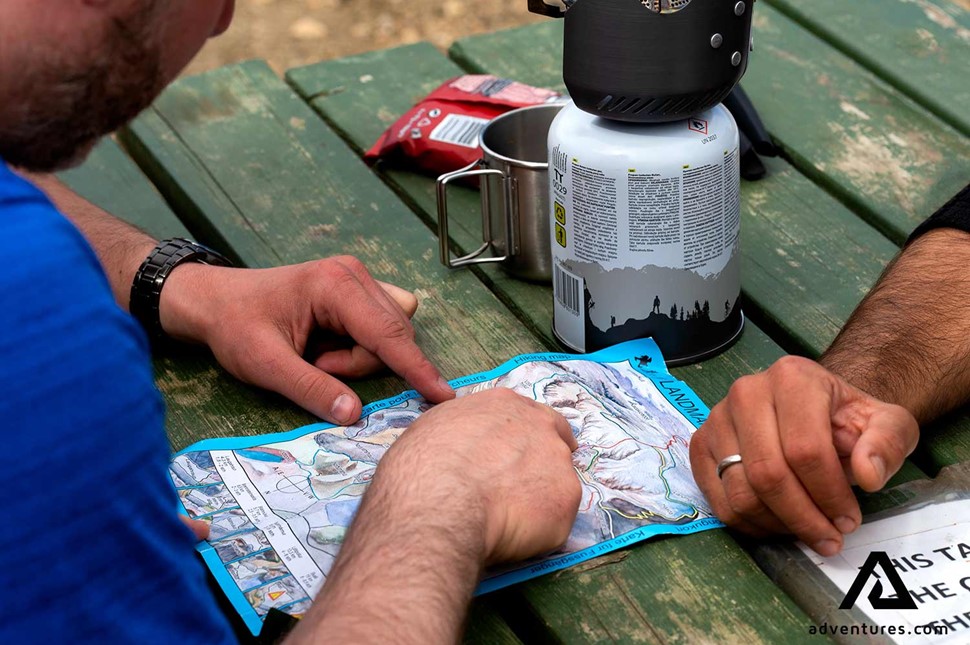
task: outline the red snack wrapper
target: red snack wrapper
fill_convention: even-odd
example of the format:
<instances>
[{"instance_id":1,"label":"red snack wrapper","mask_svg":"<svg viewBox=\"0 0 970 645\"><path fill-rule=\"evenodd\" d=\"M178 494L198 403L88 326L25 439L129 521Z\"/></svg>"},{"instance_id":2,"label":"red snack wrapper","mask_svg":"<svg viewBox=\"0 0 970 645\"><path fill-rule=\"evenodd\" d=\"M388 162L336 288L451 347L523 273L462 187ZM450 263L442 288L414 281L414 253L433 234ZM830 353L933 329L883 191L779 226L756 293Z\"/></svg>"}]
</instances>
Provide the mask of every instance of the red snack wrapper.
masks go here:
<instances>
[{"instance_id":1,"label":"red snack wrapper","mask_svg":"<svg viewBox=\"0 0 970 645\"><path fill-rule=\"evenodd\" d=\"M452 79L439 87L394 123L365 154L364 159L370 163L380 159L393 159L406 162L409 167L415 167L438 175L462 168L481 158L479 135L490 120L513 109L553 102L561 97L559 93L488 75L468 75Z\"/></svg>"}]
</instances>

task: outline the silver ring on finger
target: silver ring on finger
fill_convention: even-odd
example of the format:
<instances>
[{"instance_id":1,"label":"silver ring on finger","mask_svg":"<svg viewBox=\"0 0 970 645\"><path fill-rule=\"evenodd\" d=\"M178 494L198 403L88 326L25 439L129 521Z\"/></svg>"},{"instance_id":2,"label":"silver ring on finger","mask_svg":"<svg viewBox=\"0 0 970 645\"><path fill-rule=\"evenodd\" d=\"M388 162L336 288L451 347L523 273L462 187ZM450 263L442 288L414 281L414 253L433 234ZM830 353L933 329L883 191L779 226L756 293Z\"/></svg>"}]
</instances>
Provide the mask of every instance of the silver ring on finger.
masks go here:
<instances>
[{"instance_id":1,"label":"silver ring on finger","mask_svg":"<svg viewBox=\"0 0 970 645\"><path fill-rule=\"evenodd\" d=\"M742 458L740 454L734 454L725 458L719 462L716 469L716 473L719 479L723 477L723 473L732 466L742 463Z\"/></svg>"}]
</instances>

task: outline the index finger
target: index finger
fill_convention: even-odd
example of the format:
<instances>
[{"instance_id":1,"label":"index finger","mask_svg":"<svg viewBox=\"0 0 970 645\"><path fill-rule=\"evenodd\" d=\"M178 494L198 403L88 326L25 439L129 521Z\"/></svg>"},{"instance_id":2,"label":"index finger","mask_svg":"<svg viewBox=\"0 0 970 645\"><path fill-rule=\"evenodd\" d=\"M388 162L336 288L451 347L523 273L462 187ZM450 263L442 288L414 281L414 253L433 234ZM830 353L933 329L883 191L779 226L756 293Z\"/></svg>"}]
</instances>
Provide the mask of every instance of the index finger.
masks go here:
<instances>
[{"instance_id":1,"label":"index finger","mask_svg":"<svg viewBox=\"0 0 970 645\"><path fill-rule=\"evenodd\" d=\"M351 274L343 281L341 290L330 304L332 312L346 331L358 344L377 356L392 370L401 376L413 387L430 401L436 403L454 398L454 392L431 362L413 340L413 328L400 311L390 311L370 295L358 278Z\"/></svg>"},{"instance_id":2,"label":"index finger","mask_svg":"<svg viewBox=\"0 0 970 645\"><path fill-rule=\"evenodd\" d=\"M557 432L570 449L571 452L575 452L579 447L578 441L573 433L571 426L564 416L551 408L549 408L556 418L554 422Z\"/></svg>"},{"instance_id":3,"label":"index finger","mask_svg":"<svg viewBox=\"0 0 970 645\"><path fill-rule=\"evenodd\" d=\"M535 400L528 396L520 395L527 401L545 410L547 414L553 415L553 420L554 426L561 439L565 442L573 453L579 448L578 442L567 419L553 407L549 405Z\"/></svg>"}]
</instances>

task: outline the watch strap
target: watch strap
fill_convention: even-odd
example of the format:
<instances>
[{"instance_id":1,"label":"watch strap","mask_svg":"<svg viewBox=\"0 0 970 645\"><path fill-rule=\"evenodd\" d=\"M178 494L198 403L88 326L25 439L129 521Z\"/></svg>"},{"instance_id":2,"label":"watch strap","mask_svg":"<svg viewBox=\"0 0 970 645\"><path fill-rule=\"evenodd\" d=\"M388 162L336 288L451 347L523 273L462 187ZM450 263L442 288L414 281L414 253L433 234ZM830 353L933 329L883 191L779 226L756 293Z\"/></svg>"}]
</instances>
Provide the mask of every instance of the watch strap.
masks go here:
<instances>
[{"instance_id":1,"label":"watch strap","mask_svg":"<svg viewBox=\"0 0 970 645\"><path fill-rule=\"evenodd\" d=\"M232 266L231 262L221 254L201 244L182 238L174 238L161 241L148 256L137 271L131 287L129 310L132 316L139 321L148 334L151 340L156 341L167 338L161 324L159 312L161 292L168 277L175 268L184 263L192 262L218 266Z\"/></svg>"}]
</instances>

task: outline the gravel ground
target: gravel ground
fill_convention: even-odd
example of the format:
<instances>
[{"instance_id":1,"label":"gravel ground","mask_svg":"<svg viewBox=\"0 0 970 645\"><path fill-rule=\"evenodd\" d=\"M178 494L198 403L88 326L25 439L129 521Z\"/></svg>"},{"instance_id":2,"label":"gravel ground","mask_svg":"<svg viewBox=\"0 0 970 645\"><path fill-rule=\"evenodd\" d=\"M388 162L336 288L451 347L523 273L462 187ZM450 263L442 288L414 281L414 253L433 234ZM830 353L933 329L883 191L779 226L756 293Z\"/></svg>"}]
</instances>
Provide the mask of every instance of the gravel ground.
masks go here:
<instances>
[{"instance_id":1,"label":"gravel ground","mask_svg":"<svg viewBox=\"0 0 970 645\"><path fill-rule=\"evenodd\" d=\"M468 35L521 25L544 19L527 12L527 0L482 0L474 3L469 0L237 0L236 16L228 32L210 42L185 72L191 74L245 59L264 58L279 73L293 67L332 58L426 40L444 50L455 40Z\"/></svg>"}]
</instances>

